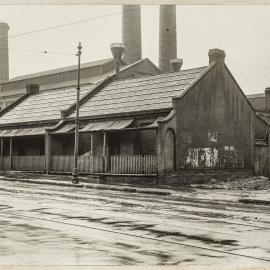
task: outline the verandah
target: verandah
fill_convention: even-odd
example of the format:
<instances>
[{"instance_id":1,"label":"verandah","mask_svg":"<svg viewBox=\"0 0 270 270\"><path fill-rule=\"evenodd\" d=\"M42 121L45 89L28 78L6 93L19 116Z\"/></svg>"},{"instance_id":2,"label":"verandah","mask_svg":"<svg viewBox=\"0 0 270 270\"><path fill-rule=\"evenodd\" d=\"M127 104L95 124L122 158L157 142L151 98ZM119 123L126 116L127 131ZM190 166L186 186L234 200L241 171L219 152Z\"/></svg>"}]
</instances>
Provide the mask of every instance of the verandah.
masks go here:
<instances>
[{"instance_id":1,"label":"verandah","mask_svg":"<svg viewBox=\"0 0 270 270\"><path fill-rule=\"evenodd\" d=\"M80 145L78 161L78 166L79 172L86 173L130 174L156 174L155 131L134 130L132 131L105 132L86 132L80 134ZM73 160L74 162L73 152L74 134L72 132L60 134L33 135L21 137L11 136L1 137L1 170L46 171L71 172L73 168Z\"/></svg>"}]
</instances>

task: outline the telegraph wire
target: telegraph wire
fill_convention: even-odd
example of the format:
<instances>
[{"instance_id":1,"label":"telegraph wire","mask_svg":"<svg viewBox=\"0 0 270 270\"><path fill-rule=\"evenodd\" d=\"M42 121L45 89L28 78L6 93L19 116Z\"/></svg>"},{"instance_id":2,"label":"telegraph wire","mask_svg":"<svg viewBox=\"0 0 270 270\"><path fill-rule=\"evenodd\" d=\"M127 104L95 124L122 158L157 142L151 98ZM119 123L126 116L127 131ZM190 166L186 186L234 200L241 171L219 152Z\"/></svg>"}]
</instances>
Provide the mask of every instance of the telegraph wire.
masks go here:
<instances>
[{"instance_id":1,"label":"telegraph wire","mask_svg":"<svg viewBox=\"0 0 270 270\"><path fill-rule=\"evenodd\" d=\"M76 56L76 53L69 53L57 52L45 50L35 50L23 49L13 48L9 48L9 50L14 51L28 52L35 53L49 54L58 55L63 55Z\"/></svg>"},{"instance_id":2,"label":"telegraph wire","mask_svg":"<svg viewBox=\"0 0 270 270\"><path fill-rule=\"evenodd\" d=\"M2 38L3 40L8 39L16 38L19 37L40 32L56 29L68 26L82 23L96 20L108 17L117 15L122 14L122 11L118 12L110 13L109 14L93 17L80 20L58 25L46 27L35 30L30 31L16 34L12 35L10 35L7 37L6 38ZM140 8L143 9L148 7L150 6L145 6ZM131 9L133 10L127 11L128 12L132 12L136 9Z\"/></svg>"},{"instance_id":3,"label":"telegraph wire","mask_svg":"<svg viewBox=\"0 0 270 270\"><path fill-rule=\"evenodd\" d=\"M104 15L89 18L71 22L69 23L62 24L48 27L41 28L36 30L26 32L12 35L9 35L8 37L0 39L0 41L19 37L40 32L47 31L59 28L68 26L96 20L108 17L117 15L122 14L122 11L118 12L116 12ZM66 53L56 52L45 50L33 50L25 49L9 48L9 50L14 51L18 51L34 53L40 53L46 55L46 54L63 55L75 56L77 54L75 53ZM126 12L132 12L136 9L132 9L128 11ZM148 7L149 6L143 6L145 7L141 7L141 9Z\"/></svg>"}]
</instances>

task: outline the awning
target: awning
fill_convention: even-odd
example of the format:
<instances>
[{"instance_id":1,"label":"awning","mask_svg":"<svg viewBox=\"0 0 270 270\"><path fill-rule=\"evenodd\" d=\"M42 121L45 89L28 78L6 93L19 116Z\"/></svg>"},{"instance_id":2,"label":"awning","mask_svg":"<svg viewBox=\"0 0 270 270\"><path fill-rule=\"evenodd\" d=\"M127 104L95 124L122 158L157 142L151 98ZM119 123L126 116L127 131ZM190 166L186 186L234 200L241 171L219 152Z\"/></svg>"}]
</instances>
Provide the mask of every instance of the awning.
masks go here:
<instances>
[{"instance_id":1,"label":"awning","mask_svg":"<svg viewBox=\"0 0 270 270\"><path fill-rule=\"evenodd\" d=\"M9 129L11 130L7 129L1 129L0 132L0 137L8 137L16 135L21 129Z\"/></svg>"},{"instance_id":2,"label":"awning","mask_svg":"<svg viewBox=\"0 0 270 270\"><path fill-rule=\"evenodd\" d=\"M45 133L45 129L51 127L49 126L46 126L42 127L35 127L31 128L9 129L0 129L0 137L12 137L27 136L40 135L44 135Z\"/></svg>"},{"instance_id":3,"label":"awning","mask_svg":"<svg viewBox=\"0 0 270 270\"><path fill-rule=\"evenodd\" d=\"M158 117L153 123L146 126L148 128L153 128L151 127L156 128L158 127L158 123L159 121L164 119L164 117Z\"/></svg>"},{"instance_id":4,"label":"awning","mask_svg":"<svg viewBox=\"0 0 270 270\"><path fill-rule=\"evenodd\" d=\"M134 120L135 119L129 119L127 120L118 120L106 121L94 122L87 124L84 128L80 129L80 132L101 131L104 130L104 131L113 130L118 130L123 129L129 126Z\"/></svg>"},{"instance_id":5,"label":"awning","mask_svg":"<svg viewBox=\"0 0 270 270\"><path fill-rule=\"evenodd\" d=\"M57 130L51 133L55 134L66 133L72 131L74 128L75 130L75 124L73 123L68 123L64 125Z\"/></svg>"},{"instance_id":6,"label":"awning","mask_svg":"<svg viewBox=\"0 0 270 270\"><path fill-rule=\"evenodd\" d=\"M173 109L168 115L163 117L159 117L151 124L146 127L151 128L156 128L158 127L158 123L161 122L165 122L171 119L172 119L172 118L175 114L176 113Z\"/></svg>"}]
</instances>

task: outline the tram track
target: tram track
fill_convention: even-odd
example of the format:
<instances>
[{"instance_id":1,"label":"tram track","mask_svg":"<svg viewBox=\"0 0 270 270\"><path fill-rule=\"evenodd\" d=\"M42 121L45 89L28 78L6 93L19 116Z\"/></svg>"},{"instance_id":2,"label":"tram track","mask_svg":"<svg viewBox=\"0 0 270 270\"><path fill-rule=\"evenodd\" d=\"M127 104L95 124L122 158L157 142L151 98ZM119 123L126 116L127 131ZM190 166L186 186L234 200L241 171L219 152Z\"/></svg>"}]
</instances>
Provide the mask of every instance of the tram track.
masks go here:
<instances>
[{"instance_id":1,"label":"tram track","mask_svg":"<svg viewBox=\"0 0 270 270\"><path fill-rule=\"evenodd\" d=\"M110 229L100 228L97 227L78 224L52 219L37 217L26 215L12 213L9 211L1 211L0 216L12 216L18 218L22 218L26 219L37 220L47 222L54 223L71 226L76 227L98 231L114 234L120 235L128 237L136 238L169 244L188 247L189 248L198 249L202 250L216 253L223 254L245 258L262 261L266 262L270 262L270 258L266 258L236 253L234 252L221 250L213 248L204 247L192 244L182 243L176 241L168 240L163 238L159 238L142 235L134 234Z\"/></svg>"},{"instance_id":2,"label":"tram track","mask_svg":"<svg viewBox=\"0 0 270 270\"><path fill-rule=\"evenodd\" d=\"M201 219L199 220L209 221L210 218L212 222L213 221L220 222L228 224L249 227L264 229L270 229L270 227L245 223L240 222L236 222L225 220L221 218L199 216L195 214L190 214L190 212L182 209L176 208L170 208L170 211L180 212L176 214L168 214L166 210L161 210L162 208L156 209L158 208L151 205L151 212L149 209L145 210L145 205L143 208L141 203L140 205L144 210L146 214L155 214L154 210L159 212L158 213L171 218L180 218L178 217L189 218L196 217L196 220ZM88 201L87 203L85 202L86 198L78 197L70 196L66 196L62 194L57 194L62 197L57 199L54 195L54 200L67 201L76 203L77 199L81 199L79 204L91 205L92 207L94 203L96 207L107 207L111 209L120 209L124 206L118 201L112 201L111 195L105 200L106 204L99 203L102 201L101 194L96 194L100 197L97 199L96 197L92 198L87 198L87 200L91 199L91 203ZM130 212L137 213L142 213L142 210L135 209L128 206ZM52 197L52 194L45 193L43 192L38 193L45 196ZM111 204L107 204L110 202L121 206L116 206ZM37 194L37 191L31 192L29 194ZM159 201L155 201L152 203L159 203ZM10 190L6 190L6 192L10 192ZM27 190L24 194L28 193ZM108 203L108 199L110 200ZM185 214L182 213L185 212Z\"/></svg>"}]
</instances>

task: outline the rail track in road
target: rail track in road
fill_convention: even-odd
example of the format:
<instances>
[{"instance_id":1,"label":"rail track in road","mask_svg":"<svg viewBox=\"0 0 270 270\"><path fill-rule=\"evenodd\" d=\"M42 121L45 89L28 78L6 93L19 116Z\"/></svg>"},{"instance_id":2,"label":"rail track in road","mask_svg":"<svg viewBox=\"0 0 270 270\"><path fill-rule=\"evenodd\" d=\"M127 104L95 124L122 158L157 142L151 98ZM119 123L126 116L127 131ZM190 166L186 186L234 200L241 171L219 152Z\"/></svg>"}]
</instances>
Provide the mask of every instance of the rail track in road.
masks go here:
<instances>
[{"instance_id":1,"label":"rail track in road","mask_svg":"<svg viewBox=\"0 0 270 270\"><path fill-rule=\"evenodd\" d=\"M192 205L196 207L199 206L206 209L210 206L213 207L213 203L207 199L198 198L192 199L188 198L184 196L179 197L169 196L168 197L164 196L158 197L157 195L153 194L129 193L131 198L132 194L136 195L136 200L141 199L146 202L158 202L160 206L160 204L181 204L181 206L187 204ZM115 190L95 189L95 188L91 189L87 188L88 189L80 189L80 194L86 194L90 199L93 191L95 195L105 195L109 193L110 199L115 198L119 199L122 198L126 199L126 192L119 191ZM224 206L226 203L226 208L233 207L235 212L241 212L245 211L242 206L246 206L246 204L230 201L222 201L215 200L215 209L217 210L221 209L225 211ZM32 183L30 184L23 183L23 186L27 188L29 187L38 186L43 188L41 189L46 191L51 192L55 190L61 195L67 194L68 190L65 191L65 193L60 194L58 187L52 186L40 185ZM261 208L269 208L269 206L265 206L261 205L258 206L254 205L247 205L247 212L252 207L263 209ZM76 192L71 193L75 200L76 198L76 194L79 189L75 188ZM84 198L78 197L82 200Z\"/></svg>"},{"instance_id":2,"label":"rail track in road","mask_svg":"<svg viewBox=\"0 0 270 270\"><path fill-rule=\"evenodd\" d=\"M208 232L225 235L239 235L235 233L228 233L223 231L223 232L215 230L205 229L200 228L200 231ZM172 227L179 228L185 228L193 230L197 230L197 228L190 228L189 226L179 225L175 225ZM129 209L129 213L130 212L137 214L142 214L141 211L137 210ZM54 206L54 209L63 210L69 210L69 208L67 207L58 207ZM27 202L26 204L24 201L24 204L34 206L36 206L36 204ZM95 206L99 206L100 205L86 204L89 208L90 205L91 207ZM165 225L165 222L162 222L157 225ZM138 220L132 217L128 217L130 218L134 221ZM116 206L112 207L115 209L119 209L121 207L114 207ZM10 207L6 207L4 208L0 208L0 211L4 209L8 208ZM265 228L261 226L260 228L266 229L270 229L270 228ZM108 208L109 207L108 205L104 205L104 207ZM256 228L258 228L259 227L257 225ZM47 213L45 214L49 214L51 213ZM168 214L165 216L169 216ZM96 212L95 215L96 217ZM150 214L152 213L147 213ZM251 226L254 227L256 226ZM56 198L55 200L57 200ZM101 214L100 216L102 216ZM171 215L170 216L171 218Z\"/></svg>"},{"instance_id":3,"label":"rail track in road","mask_svg":"<svg viewBox=\"0 0 270 270\"><path fill-rule=\"evenodd\" d=\"M192 196L185 200L146 194L130 194L116 191L80 189L32 185L21 185L15 182L5 186L0 184L0 219L2 219L3 237L11 237L6 247L10 248L15 247L12 243L25 244L32 251L31 242L40 239L39 249L43 248L42 243L54 250L54 243L51 239L50 233L54 235L53 239L59 239L63 246L68 250L70 245L76 245L77 241L75 237L79 237L80 241L88 243L86 247L80 246L83 252L91 252L95 250L101 254L110 253L110 262L115 262L116 258L123 253L123 263L133 263L139 255L145 253L143 261L147 262L148 258L153 261L159 261L158 252L168 254L170 262L194 258L199 262L204 261L208 257L219 258L211 260L216 262L229 260L233 263L248 261L252 264L269 264L269 242L267 238L269 228L269 207L254 206L232 203L227 206L226 201L220 201L218 205L210 200L198 200ZM129 248L125 249L118 246L118 242L123 243L133 243L139 249ZM242 215L249 215L253 219L242 222ZM90 246L93 240L98 249L92 249ZM155 252L147 256L147 251L154 248ZM29 224L36 233L28 232ZM42 230L49 231L42 238ZM5 224L9 224L7 233L5 233ZM260 219L255 222L254 218L256 214ZM91 264L92 257L85 260ZM17 254L24 254L19 249ZM99 262L104 262L101 255ZM110 246L116 253L111 252ZM202 217L198 214L203 212Z\"/></svg>"},{"instance_id":4,"label":"rail track in road","mask_svg":"<svg viewBox=\"0 0 270 270\"><path fill-rule=\"evenodd\" d=\"M12 213L9 211L1 211L0 216L2 216L7 215L19 218L24 218L42 221L49 222L78 227L86 229L94 230L99 231L110 233L117 234L125 236L138 238L157 242L161 242L176 245L183 246L191 248L200 249L205 251L209 251L217 253L225 254L235 256L251 259L267 262L270 262L270 259L247 255L232 252L228 251L224 251L212 248L203 247L195 245L182 243L174 241L158 238L153 237L134 234L108 229L99 228L92 226L81 225L69 222L61 221L53 219L41 218L25 215Z\"/></svg>"},{"instance_id":5,"label":"rail track in road","mask_svg":"<svg viewBox=\"0 0 270 270\"><path fill-rule=\"evenodd\" d=\"M92 194L85 193L89 195L89 198L77 197L81 199L80 204L84 204L88 206L92 206L95 205L96 207L100 206L111 209L119 209L124 206L119 201L119 194L114 194L105 192L105 194L94 194L100 196L107 195L106 204L101 204L103 198L99 198L99 203L97 203L97 198ZM129 212L137 213L141 214L142 213L146 213L149 215L154 214L155 210L162 214L162 215L167 216L170 218L176 218L180 217L187 218L196 218L196 220L209 221L210 217L206 217L200 216L193 214L191 214L187 211L182 210L184 209L175 208L174 211L180 211L176 214L168 214L166 210L162 209L162 207L158 209L151 204L151 211L149 210L143 212L140 210L129 207ZM220 218L215 217L211 217L211 220L214 221L234 225L264 229L270 230L269 226L256 225L247 223L230 221ZM68 196L66 192L55 195L64 195L64 197L58 198L54 197L53 200L65 201L69 201L69 203L76 203L76 195L69 195ZM44 192L37 193L45 196L52 197L52 194L44 193ZM108 203L108 198L112 203L117 203L121 206L116 206ZM161 204L159 203L163 201L156 200L152 200L151 202ZM178 206L182 207L182 201L177 201ZM262 207L254 207L253 205L254 210ZM144 199L142 196L136 199ZM31 193L37 194L36 190ZM117 198L117 201L112 200L113 198ZM250 204L248 207L249 211L251 209ZM13 191L7 190L5 192L11 192ZM86 202L85 203L86 199L91 201ZM196 204L201 207L200 203ZM125 196L121 198L127 199ZM184 211L186 214L180 213ZM237 206L236 202L235 204L236 208ZM228 211L228 209L223 209ZM267 224L267 222L262 222ZM234 212L238 211L233 210ZM139 202L142 203L142 201ZM145 210L145 205L144 208Z\"/></svg>"}]
</instances>

